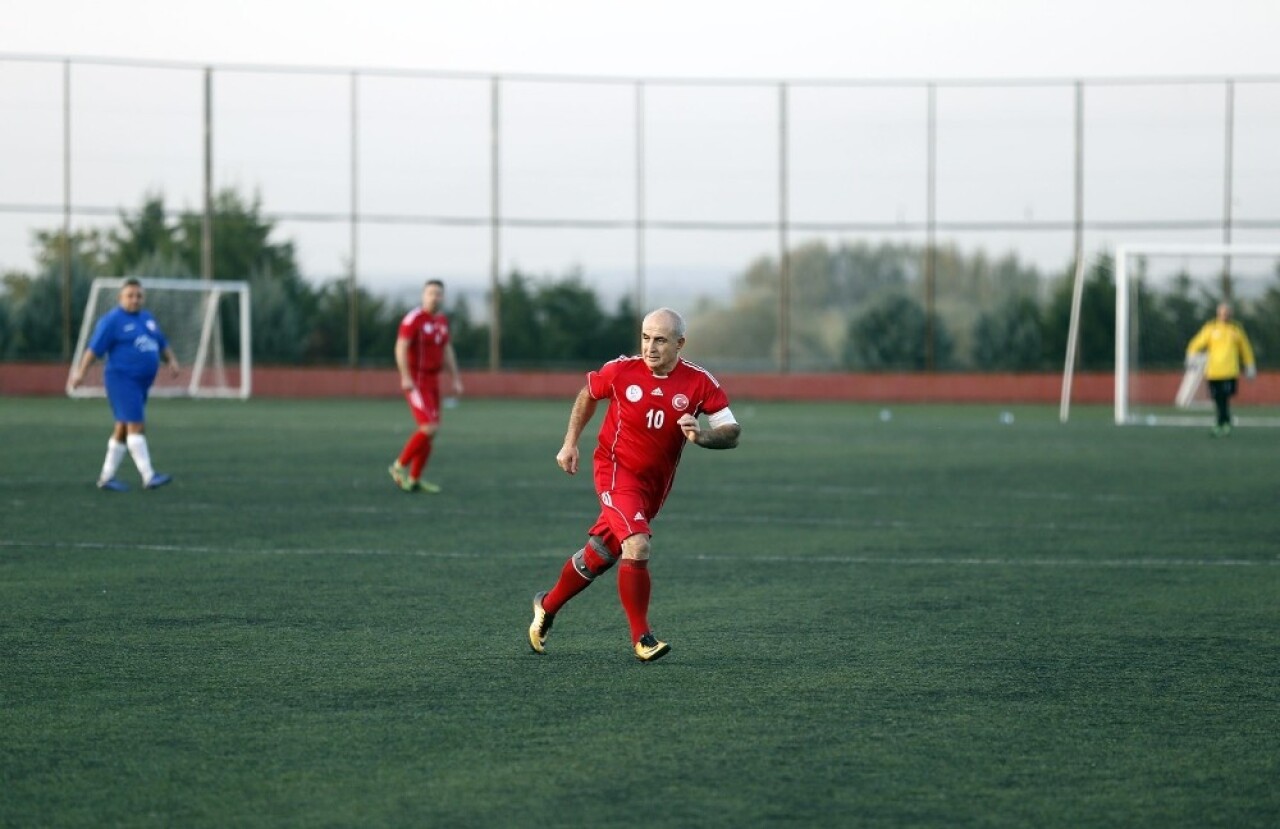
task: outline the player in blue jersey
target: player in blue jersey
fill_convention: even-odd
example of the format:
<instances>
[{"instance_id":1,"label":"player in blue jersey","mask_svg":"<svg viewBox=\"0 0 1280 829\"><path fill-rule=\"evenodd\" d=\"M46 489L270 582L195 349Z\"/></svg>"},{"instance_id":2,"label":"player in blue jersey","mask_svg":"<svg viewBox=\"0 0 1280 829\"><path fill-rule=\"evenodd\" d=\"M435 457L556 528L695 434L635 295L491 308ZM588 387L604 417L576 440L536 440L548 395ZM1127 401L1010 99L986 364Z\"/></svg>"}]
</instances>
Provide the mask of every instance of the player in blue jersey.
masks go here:
<instances>
[{"instance_id":1,"label":"player in blue jersey","mask_svg":"<svg viewBox=\"0 0 1280 829\"><path fill-rule=\"evenodd\" d=\"M73 371L70 381L72 389L82 383L86 372L96 359L105 359L104 383L115 421L103 467L97 483L98 487L110 491L126 491L128 486L114 477L127 450L141 474L144 488L154 489L169 483L172 476L154 471L145 435L145 408L148 395L162 358L176 377L180 364L151 312L143 309L144 291L138 279L128 278L121 286L118 305L99 320L81 362Z\"/></svg>"}]
</instances>

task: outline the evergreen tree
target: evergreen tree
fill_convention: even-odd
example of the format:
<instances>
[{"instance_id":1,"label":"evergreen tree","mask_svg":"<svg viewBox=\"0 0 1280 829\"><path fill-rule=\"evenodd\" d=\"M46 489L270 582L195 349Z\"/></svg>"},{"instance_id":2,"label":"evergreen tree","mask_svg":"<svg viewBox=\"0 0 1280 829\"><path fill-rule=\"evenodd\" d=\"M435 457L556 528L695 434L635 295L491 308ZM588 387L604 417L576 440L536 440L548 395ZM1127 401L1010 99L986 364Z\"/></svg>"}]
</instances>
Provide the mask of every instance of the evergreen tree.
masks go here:
<instances>
[{"instance_id":1,"label":"evergreen tree","mask_svg":"<svg viewBox=\"0 0 1280 829\"><path fill-rule=\"evenodd\" d=\"M1244 327L1253 347L1259 370L1265 367L1273 370L1280 366L1280 266L1278 266L1273 280L1258 299L1238 309L1237 318Z\"/></svg>"},{"instance_id":2,"label":"evergreen tree","mask_svg":"<svg viewBox=\"0 0 1280 829\"><path fill-rule=\"evenodd\" d=\"M1079 325L1079 369L1091 371L1109 371L1114 369L1115 306L1114 262L1111 256L1102 255L1086 272L1082 295ZM1066 355L1072 301L1074 272L1069 269L1058 282L1051 296L1045 315L1045 342L1049 354L1061 359Z\"/></svg>"},{"instance_id":3,"label":"evergreen tree","mask_svg":"<svg viewBox=\"0 0 1280 829\"><path fill-rule=\"evenodd\" d=\"M931 319L920 304L903 294L894 294L885 298L850 323L845 355L845 365L851 369L872 370L922 370L927 367L926 342L926 328ZM934 366L940 370L952 365L952 341L944 323L935 315L932 320L934 339Z\"/></svg>"},{"instance_id":4,"label":"evergreen tree","mask_svg":"<svg viewBox=\"0 0 1280 829\"><path fill-rule=\"evenodd\" d=\"M1015 296L1007 299L997 308L980 316L974 328L974 367L980 370L1030 371L1044 367L1043 330L1039 308L1029 296Z\"/></svg>"},{"instance_id":5,"label":"evergreen tree","mask_svg":"<svg viewBox=\"0 0 1280 829\"><path fill-rule=\"evenodd\" d=\"M450 337L460 366L479 368L488 366L489 357L489 337L490 327L486 324L473 322L470 304L465 296L460 296L447 310L450 322Z\"/></svg>"},{"instance_id":6,"label":"evergreen tree","mask_svg":"<svg viewBox=\"0 0 1280 829\"><path fill-rule=\"evenodd\" d=\"M144 261L178 263L182 258L176 236L176 227L167 217L163 194L147 194L138 213L132 215L124 211L120 211L121 228L108 233L109 245L106 255L106 274L111 275L141 276L137 266ZM194 269L188 264L181 268L185 275L198 273L198 258ZM160 276L166 274L146 274Z\"/></svg>"},{"instance_id":7,"label":"evergreen tree","mask_svg":"<svg viewBox=\"0 0 1280 829\"><path fill-rule=\"evenodd\" d=\"M55 360L63 357L63 272L61 263L46 264L42 270L29 284L26 294L21 302L15 303L8 313L12 324L7 352L15 358L38 360ZM93 263L75 255L71 260L70 333L73 346L79 332L92 280L96 275L93 271Z\"/></svg>"}]
</instances>

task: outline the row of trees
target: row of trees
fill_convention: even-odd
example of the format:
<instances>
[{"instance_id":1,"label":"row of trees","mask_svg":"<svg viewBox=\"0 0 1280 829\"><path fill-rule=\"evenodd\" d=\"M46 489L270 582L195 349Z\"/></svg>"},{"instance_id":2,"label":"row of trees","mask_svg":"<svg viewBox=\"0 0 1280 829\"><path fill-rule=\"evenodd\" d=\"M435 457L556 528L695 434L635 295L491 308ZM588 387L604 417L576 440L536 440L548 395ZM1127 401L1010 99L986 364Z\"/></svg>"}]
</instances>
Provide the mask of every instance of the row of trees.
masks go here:
<instances>
[{"instance_id":1,"label":"row of trees","mask_svg":"<svg viewBox=\"0 0 1280 829\"><path fill-rule=\"evenodd\" d=\"M931 309L923 301L926 251L913 245L844 245L834 248L815 241L789 253L791 277L790 356L796 370L953 370L1020 371L1061 370L1066 352L1073 294L1073 268L1047 278L1011 255L994 261L981 253L967 257L951 246L934 249L934 297ZM700 349L716 354L717 364L773 365L778 351L778 267L775 259L761 258L739 276L727 301L701 301L694 317ZM1140 262L1134 298L1137 360L1149 369L1181 366L1187 341L1213 314L1222 292L1182 274L1158 290L1151 287ZM1116 320L1113 260L1103 255L1086 269L1080 314L1079 365L1086 370L1107 371L1114 366ZM1280 275L1259 298L1236 303L1237 318L1245 325L1262 359L1280 352Z\"/></svg>"},{"instance_id":2,"label":"row of trees","mask_svg":"<svg viewBox=\"0 0 1280 829\"><path fill-rule=\"evenodd\" d=\"M1071 307L1072 279L1067 271L1048 278L1011 256L996 260L946 247L933 250L933 302L923 304L926 250L907 244L829 246L814 242L789 252L789 358L793 370L1055 370L1063 365ZM227 189L216 196L214 218L214 273L249 279L253 292L252 318L255 361L282 364L341 364L347 360L351 294L345 278L314 285L301 274L292 242L275 241L275 224L262 216L260 201ZM636 348L639 311L628 298L609 310L577 271L560 278L536 278L514 271L499 285L502 365L513 368L585 366ZM71 239L72 331L78 330L90 282L95 276L123 274L194 278L199 271L203 227L199 215L185 213L171 220L161 195L147 195L137 213L122 213L117 229L78 231ZM735 279L727 296L701 299L689 310L691 354L724 370L772 370L780 356L779 269L776 260L761 257ZM62 239L59 232L37 233L36 273L6 273L0 298L0 355L10 359L46 360L62 358ZM1217 293L1183 276L1159 293L1138 282L1139 360L1146 366L1178 366L1188 337L1213 313ZM1108 370L1113 363L1115 290L1110 259L1101 258L1089 267L1081 311L1080 366L1088 370ZM389 365L398 321L408 306L360 288L356 292L359 356L368 365ZM1263 360L1280 349L1280 276L1259 299L1236 307ZM462 299L450 305L456 348L464 365L487 366L491 332Z\"/></svg>"},{"instance_id":3,"label":"row of trees","mask_svg":"<svg viewBox=\"0 0 1280 829\"><path fill-rule=\"evenodd\" d=\"M199 214L183 214L171 220L162 195L148 195L136 213L122 213L118 228L76 231L68 241L57 230L36 233L36 271L3 273L0 297L0 358L17 360L55 360L64 357L62 315L63 276L61 252L66 241L71 245L71 331L77 333L93 278L129 274L142 277L195 278L200 271L203 230ZM232 275L251 282L254 360L271 364L338 364L347 361L351 294L346 278L314 285L301 274L292 242L274 242L275 224L261 214L260 198L247 199L231 189L216 196L213 222L215 275ZM637 315L629 299L608 311L576 272L558 280L538 280L514 271L500 284L501 348L505 364L517 367L587 363L634 348ZM399 321L410 306L359 288L355 293L359 354L364 365L390 365ZM456 348L463 363L478 366L489 364L489 325L477 322L465 300L450 305Z\"/></svg>"}]
</instances>

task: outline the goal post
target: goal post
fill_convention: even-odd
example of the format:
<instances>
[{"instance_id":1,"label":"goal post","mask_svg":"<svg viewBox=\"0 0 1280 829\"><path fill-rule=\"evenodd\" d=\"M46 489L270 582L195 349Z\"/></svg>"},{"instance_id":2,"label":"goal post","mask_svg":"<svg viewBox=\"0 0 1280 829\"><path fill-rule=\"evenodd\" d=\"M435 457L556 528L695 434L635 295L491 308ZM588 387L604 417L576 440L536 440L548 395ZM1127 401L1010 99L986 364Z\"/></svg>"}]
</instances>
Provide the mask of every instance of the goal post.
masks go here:
<instances>
[{"instance_id":1,"label":"goal post","mask_svg":"<svg viewBox=\"0 0 1280 829\"><path fill-rule=\"evenodd\" d=\"M1264 313L1258 300L1280 288L1280 245L1210 244L1147 244L1120 244L1115 251L1115 340L1114 419L1118 425L1212 425L1213 416L1204 378L1204 359L1185 360L1185 347L1204 323L1213 318L1217 304L1230 301L1237 319L1256 319L1255 313ZM1247 396L1232 401L1236 421L1242 425L1280 426L1280 410L1247 406ZM1276 324L1263 318L1262 324Z\"/></svg>"},{"instance_id":2,"label":"goal post","mask_svg":"<svg viewBox=\"0 0 1280 829\"><path fill-rule=\"evenodd\" d=\"M139 277L145 296L144 307L153 314L178 359L181 369L176 379L163 366L150 390L153 397L232 398L249 399L252 387L251 294L248 281L236 281ZM73 389L70 385L70 374L81 361L93 331L100 318L115 306L118 291L128 277L99 277L92 282L68 376L67 392L70 397L105 397L102 361L95 362L80 385Z\"/></svg>"}]
</instances>

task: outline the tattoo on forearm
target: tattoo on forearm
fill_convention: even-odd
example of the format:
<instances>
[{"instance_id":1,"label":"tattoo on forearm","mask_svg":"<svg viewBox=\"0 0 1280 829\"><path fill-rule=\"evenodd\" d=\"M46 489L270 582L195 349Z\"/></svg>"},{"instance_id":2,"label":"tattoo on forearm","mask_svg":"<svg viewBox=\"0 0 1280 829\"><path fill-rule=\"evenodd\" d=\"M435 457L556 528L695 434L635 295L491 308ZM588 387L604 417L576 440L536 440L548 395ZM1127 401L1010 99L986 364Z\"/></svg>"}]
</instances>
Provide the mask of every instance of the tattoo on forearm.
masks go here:
<instances>
[{"instance_id":1,"label":"tattoo on forearm","mask_svg":"<svg viewBox=\"0 0 1280 829\"><path fill-rule=\"evenodd\" d=\"M741 428L735 424L718 427L720 428L700 432L696 441L699 446L710 449L728 449L736 447Z\"/></svg>"}]
</instances>

